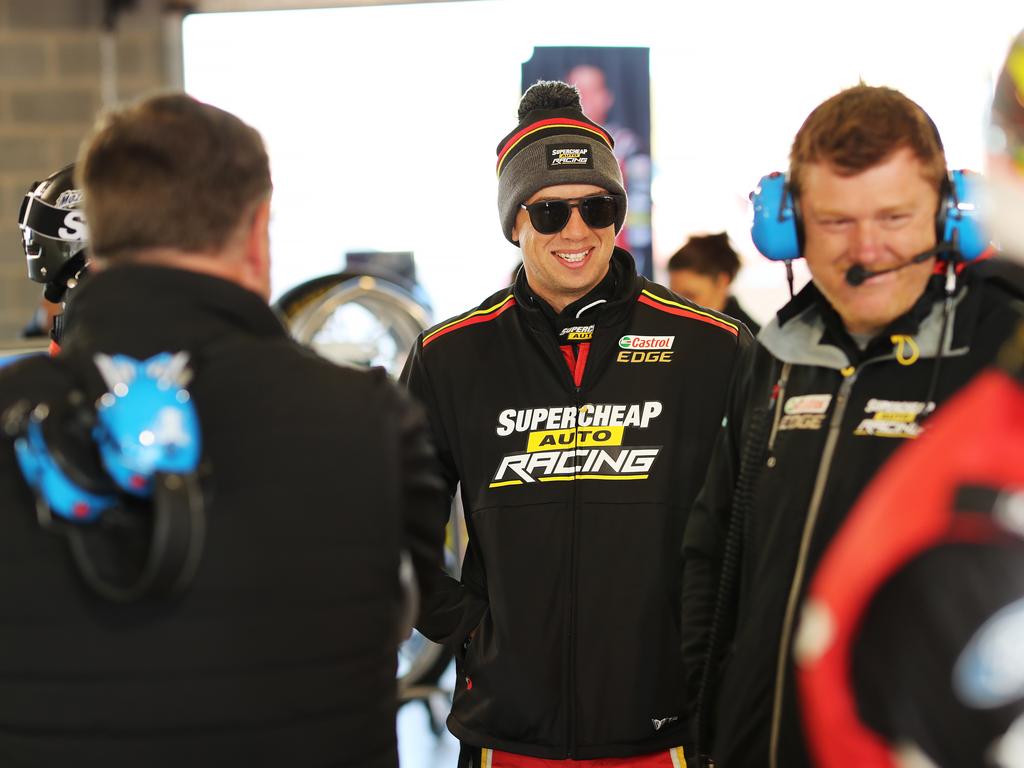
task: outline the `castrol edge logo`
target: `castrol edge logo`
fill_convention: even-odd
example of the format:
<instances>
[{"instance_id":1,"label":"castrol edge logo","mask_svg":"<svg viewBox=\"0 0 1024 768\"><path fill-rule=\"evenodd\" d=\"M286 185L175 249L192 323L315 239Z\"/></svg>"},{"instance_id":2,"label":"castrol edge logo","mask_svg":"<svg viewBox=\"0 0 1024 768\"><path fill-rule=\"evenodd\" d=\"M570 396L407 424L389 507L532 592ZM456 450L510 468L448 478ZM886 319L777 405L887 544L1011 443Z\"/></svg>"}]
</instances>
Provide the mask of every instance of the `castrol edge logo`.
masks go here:
<instances>
[{"instance_id":1,"label":"castrol edge logo","mask_svg":"<svg viewBox=\"0 0 1024 768\"><path fill-rule=\"evenodd\" d=\"M674 341L674 336L656 336L634 335L625 335L619 339L619 348L626 350L666 350L671 349Z\"/></svg>"}]
</instances>

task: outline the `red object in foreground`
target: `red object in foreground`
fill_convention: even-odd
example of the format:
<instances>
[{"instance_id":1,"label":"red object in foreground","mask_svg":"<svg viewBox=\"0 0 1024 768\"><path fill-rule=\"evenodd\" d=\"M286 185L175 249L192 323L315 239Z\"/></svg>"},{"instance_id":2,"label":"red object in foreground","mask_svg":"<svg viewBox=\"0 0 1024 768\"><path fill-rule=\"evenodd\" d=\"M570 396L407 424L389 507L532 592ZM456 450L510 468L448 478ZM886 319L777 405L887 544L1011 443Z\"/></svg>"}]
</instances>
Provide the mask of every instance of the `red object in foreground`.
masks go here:
<instances>
[{"instance_id":1,"label":"red object in foreground","mask_svg":"<svg viewBox=\"0 0 1024 768\"><path fill-rule=\"evenodd\" d=\"M984 373L930 419L925 436L896 453L863 494L823 560L811 585L804 621L813 620L821 634L796 661L806 733L815 764L824 768L895 768L889 745L859 719L850 672L853 641L873 596L888 579L923 551L943 542L975 541L988 530L988 539L999 534L993 522L980 526L975 516L955 512L953 505L956 489L969 484L999 488L1024 486L1024 462L1020 462L1020 446L1024 444L1024 392L1014 380L1002 373L993 371Z\"/></svg>"}]
</instances>

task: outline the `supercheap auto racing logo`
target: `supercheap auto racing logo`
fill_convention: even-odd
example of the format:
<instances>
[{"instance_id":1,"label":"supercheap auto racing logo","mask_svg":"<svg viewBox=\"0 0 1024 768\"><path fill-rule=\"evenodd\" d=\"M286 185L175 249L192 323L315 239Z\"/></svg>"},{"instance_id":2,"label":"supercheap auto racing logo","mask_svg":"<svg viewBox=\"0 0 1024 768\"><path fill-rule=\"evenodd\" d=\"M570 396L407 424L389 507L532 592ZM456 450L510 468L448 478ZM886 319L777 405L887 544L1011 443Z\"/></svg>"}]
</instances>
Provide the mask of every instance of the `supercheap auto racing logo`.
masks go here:
<instances>
[{"instance_id":1,"label":"supercheap auto racing logo","mask_svg":"<svg viewBox=\"0 0 1024 768\"><path fill-rule=\"evenodd\" d=\"M914 439L921 434L923 428L918 422L918 417L922 412L925 416L935 409L935 402L928 403L913 401L894 401L875 398L871 398L865 408L866 417L862 419L853 435L862 436Z\"/></svg>"},{"instance_id":2,"label":"supercheap auto racing logo","mask_svg":"<svg viewBox=\"0 0 1024 768\"><path fill-rule=\"evenodd\" d=\"M502 410L498 416L496 434L500 437L526 436L525 450L504 455L488 487L495 488L539 482L578 480L646 480L662 446L623 446L627 430L645 430L662 414L663 406L658 400L631 404L588 404L580 406Z\"/></svg>"}]
</instances>

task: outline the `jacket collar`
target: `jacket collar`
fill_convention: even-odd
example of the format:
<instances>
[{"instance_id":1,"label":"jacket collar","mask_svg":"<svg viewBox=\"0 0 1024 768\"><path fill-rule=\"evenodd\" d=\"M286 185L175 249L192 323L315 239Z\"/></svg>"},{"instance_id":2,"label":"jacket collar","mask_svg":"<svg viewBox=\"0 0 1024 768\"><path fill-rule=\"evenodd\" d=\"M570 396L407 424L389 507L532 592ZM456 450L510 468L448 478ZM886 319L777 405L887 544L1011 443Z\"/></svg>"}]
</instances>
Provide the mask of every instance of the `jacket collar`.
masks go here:
<instances>
[{"instance_id":1,"label":"jacket collar","mask_svg":"<svg viewBox=\"0 0 1024 768\"><path fill-rule=\"evenodd\" d=\"M142 358L162 351L197 350L222 337L239 334L271 338L287 338L287 332L272 311L259 296L229 281L208 275L174 268L132 264L113 266L90 276L78 290L67 308L67 329L63 349L68 352L97 350L123 353Z\"/></svg>"},{"instance_id":2,"label":"jacket collar","mask_svg":"<svg viewBox=\"0 0 1024 768\"><path fill-rule=\"evenodd\" d=\"M536 294L527 282L525 269L519 269L513 289L514 296L526 319L535 328L549 330L557 335L566 327L583 324L608 325L616 322L629 312L642 288L642 281L636 272L635 262L631 254L616 246L611 257L608 273L588 294L566 306L561 313L557 313L540 297Z\"/></svg>"},{"instance_id":3,"label":"jacket collar","mask_svg":"<svg viewBox=\"0 0 1024 768\"><path fill-rule=\"evenodd\" d=\"M758 341L779 360L798 365L813 365L841 370L868 360L891 358L910 353L901 347L910 338L921 358L938 357L943 321L943 276L933 276L918 300L904 315L897 318L873 337L864 350L860 349L847 332L838 314L812 282L807 284L788 304L783 307L759 335ZM967 300L973 280L970 270L963 270L949 319L949 328L942 353L944 357L963 354L966 350L978 309ZM956 315L965 313L966 317L958 324Z\"/></svg>"}]
</instances>

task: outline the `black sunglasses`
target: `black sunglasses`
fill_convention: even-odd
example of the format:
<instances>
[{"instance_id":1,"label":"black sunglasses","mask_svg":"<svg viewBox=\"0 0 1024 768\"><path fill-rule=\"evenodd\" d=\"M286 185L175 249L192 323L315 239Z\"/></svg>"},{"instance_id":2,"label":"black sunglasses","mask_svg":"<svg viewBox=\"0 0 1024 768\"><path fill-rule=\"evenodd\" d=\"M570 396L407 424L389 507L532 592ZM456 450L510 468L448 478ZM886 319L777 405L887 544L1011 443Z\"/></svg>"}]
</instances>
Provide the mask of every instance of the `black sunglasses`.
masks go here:
<instances>
[{"instance_id":1,"label":"black sunglasses","mask_svg":"<svg viewBox=\"0 0 1024 768\"><path fill-rule=\"evenodd\" d=\"M567 200L547 200L519 206L527 211L533 227L538 233L547 235L559 233L568 223L573 208L578 208L583 221L588 226L595 229L600 229L610 226L616 222L622 200L622 195L603 194L584 197L574 202Z\"/></svg>"}]
</instances>

